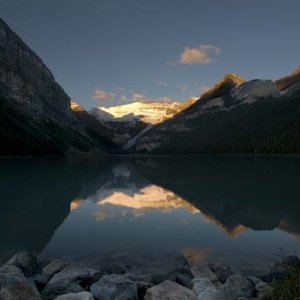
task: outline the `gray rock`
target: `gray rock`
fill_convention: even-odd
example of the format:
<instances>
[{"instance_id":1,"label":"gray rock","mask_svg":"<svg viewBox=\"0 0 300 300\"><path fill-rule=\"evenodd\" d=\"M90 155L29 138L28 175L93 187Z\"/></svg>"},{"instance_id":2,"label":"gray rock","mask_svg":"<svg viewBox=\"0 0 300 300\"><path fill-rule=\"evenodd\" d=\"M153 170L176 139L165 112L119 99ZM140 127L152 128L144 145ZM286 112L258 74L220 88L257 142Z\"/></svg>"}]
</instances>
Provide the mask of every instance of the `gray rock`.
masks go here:
<instances>
[{"instance_id":1,"label":"gray rock","mask_svg":"<svg viewBox=\"0 0 300 300\"><path fill-rule=\"evenodd\" d=\"M127 273L126 276L131 280L137 282L146 282L151 283L152 281L152 275L150 274L146 274L138 275L130 273Z\"/></svg>"},{"instance_id":2,"label":"gray rock","mask_svg":"<svg viewBox=\"0 0 300 300\"><path fill-rule=\"evenodd\" d=\"M195 294L190 290L174 282L168 280L147 290L144 300L169 300L171 299L174 300L197 300L197 298Z\"/></svg>"},{"instance_id":3,"label":"gray rock","mask_svg":"<svg viewBox=\"0 0 300 300\"><path fill-rule=\"evenodd\" d=\"M90 288L91 292L95 298L103 300L112 300L116 299L121 300L133 300L137 299L138 295L138 291L137 284L131 280L125 275L117 274L119 275L105 275L101 277L99 281L93 284Z\"/></svg>"},{"instance_id":4,"label":"gray rock","mask_svg":"<svg viewBox=\"0 0 300 300\"><path fill-rule=\"evenodd\" d=\"M88 292L80 292L78 293L70 293L59 296L54 299L56 300L94 300L94 298L92 294Z\"/></svg>"},{"instance_id":5,"label":"gray rock","mask_svg":"<svg viewBox=\"0 0 300 300\"><path fill-rule=\"evenodd\" d=\"M208 265L208 266L215 274L217 278L218 278L221 283L225 283L228 278L232 275L234 274L233 270L229 267L225 265L216 263L212 263Z\"/></svg>"},{"instance_id":6,"label":"gray rock","mask_svg":"<svg viewBox=\"0 0 300 300\"><path fill-rule=\"evenodd\" d=\"M214 284L208 279L206 278L197 278L193 280L193 286L192 290L196 296L197 296L202 293L207 289L211 287L211 288L215 288Z\"/></svg>"},{"instance_id":7,"label":"gray rock","mask_svg":"<svg viewBox=\"0 0 300 300\"><path fill-rule=\"evenodd\" d=\"M174 272L175 281L180 284L190 289L192 288L192 282L194 278L194 277L192 274L190 269L179 269Z\"/></svg>"},{"instance_id":8,"label":"gray rock","mask_svg":"<svg viewBox=\"0 0 300 300\"><path fill-rule=\"evenodd\" d=\"M68 279L77 283L81 284L87 284L91 279L93 275L97 273L97 270L94 268L89 268L82 264L76 263L71 263L70 265L64 268L59 272L57 273L51 278L50 283L54 283L61 280Z\"/></svg>"},{"instance_id":9,"label":"gray rock","mask_svg":"<svg viewBox=\"0 0 300 300\"><path fill-rule=\"evenodd\" d=\"M217 293L217 289L214 287L208 287L206 290L198 294L197 299L198 300L215 300L215 298Z\"/></svg>"},{"instance_id":10,"label":"gray rock","mask_svg":"<svg viewBox=\"0 0 300 300\"><path fill-rule=\"evenodd\" d=\"M214 297L214 300L237 300L237 297L229 290L224 287L224 285L220 287L219 287Z\"/></svg>"},{"instance_id":11,"label":"gray rock","mask_svg":"<svg viewBox=\"0 0 300 300\"><path fill-rule=\"evenodd\" d=\"M40 271L40 267L39 269L37 261L36 257L31 254L27 252L20 252L16 254L6 263L9 265L13 265L21 269L23 272L25 276L29 276Z\"/></svg>"},{"instance_id":12,"label":"gray rock","mask_svg":"<svg viewBox=\"0 0 300 300\"><path fill-rule=\"evenodd\" d=\"M64 280L57 281L53 283L48 282L48 283L44 289L41 294L43 300L50 300L54 299L59 296L64 294L73 293L83 292L84 290L80 285L68 279L64 279Z\"/></svg>"},{"instance_id":13,"label":"gray rock","mask_svg":"<svg viewBox=\"0 0 300 300\"><path fill-rule=\"evenodd\" d=\"M201 265L199 266L193 266L191 270L194 277L197 278L207 278L217 287L221 286L221 283L215 274L205 265Z\"/></svg>"},{"instance_id":14,"label":"gray rock","mask_svg":"<svg viewBox=\"0 0 300 300\"><path fill-rule=\"evenodd\" d=\"M257 298L259 299L263 299L265 296L271 292L272 292L272 288L269 284L265 283L260 283L256 285L255 288L257 292Z\"/></svg>"},{"instance_id":15,"label":"gray rock","mask_svg":"<svg viewBox=\"0 0 300 300\"><path fill-rule=\"evenodd\" d=\"M0 267L0 274L5 274L3 275L8 274L6 275L13 274L11 275L15 274L24 275L24 274L21 269L13 265L4 265Z\"/></svg>"},{"instance_id":16,"label":"gray rock","mask_svg":"<svg viewBox=\"0 0 300 300\"><path fill-rule=\"evenodd\" d=\"M254 286L261 283L264 283L264 281L257 277L253 276L246 276L247 278Z\"/></svg>"},{"instance_id":17,"label":"gray rock","mask_svg":"<svg viewBox=\"0 0 300 300\"><path fill-rule=\"evenodd\" d=\"M7 265L0 268L0 300L28 300L26 299L34 300L40 300L41 298L39 293L36 287L33 282L26 278L21 270L15 266L11 265Z\"/></svg>"},{"instance_id":18,"label":"gray rock","mask_svg":"<svg viewBox=\"0 0 300 300\"><path fill-rule=\"evenodd\" d=\"M50 279L50 276L44 273L38 273L28 277L28 279L32 280L35 284L39 291L41 291L46 285Z\"/></svg>"},{"instance_id":19,"label":"gray rock","mask_svg":"<svg viewBox=\"0 0 300 300\"><path fill-rule=\"evenodd\" d=\"M236 103L252 103L258 100L259 99L269 97L279 97L280 93L274 82L270 80L251 80L247 82L240 85L239 85L231 90L230 94L233 99Z\"/></svg>"},{"instance_id":20,"label":"gray rock","mask_svg":"<svg viewBox=\"0 0 300 300\"><path fill-rule=\"evenodd\" d=\"M144 299L145 294L148 289L153 287L153 284L148 282L138 281L134 282L136 283L138 292L138 299Z\"/></svg>"},{"instance_id":21,"label":"gray rock","mask_svg":"<svg viewBox=\"0 0 300 300\"><path fill-rule=\"evenodd\" d=\"M236 274L229 277L224 285L225 290L226 290L234 295L234 296L239 297L243 297L250 298L254 292L254 288L252 284L246 277L239 274Z\"/></svg>"},{"instance_id":22,"label":"gray rock","mask_svg":"<svg viewBox=\"0 0 300 300\"><path fill-rule=\"evenodd\" d=\"M143 299L145 294L147 290L153 286L152 281L152 276L151 274L135 275L137 274L127 273L126 275L128 279L129 279L135 282L137 286L138 293L138 297L139 299Z\"/></svg>"},{"instance_id":23,"label":"gray rock","mask_svg":"<svg viewBox=\"0 0 300 300\"><path fill-rule=\"evenodd\" d=\"M62 270L64 268L70 265L70 262L62 259L56 259L51 262L43 268L43 272L51 277Z\"/></svg>"}]
</instances>

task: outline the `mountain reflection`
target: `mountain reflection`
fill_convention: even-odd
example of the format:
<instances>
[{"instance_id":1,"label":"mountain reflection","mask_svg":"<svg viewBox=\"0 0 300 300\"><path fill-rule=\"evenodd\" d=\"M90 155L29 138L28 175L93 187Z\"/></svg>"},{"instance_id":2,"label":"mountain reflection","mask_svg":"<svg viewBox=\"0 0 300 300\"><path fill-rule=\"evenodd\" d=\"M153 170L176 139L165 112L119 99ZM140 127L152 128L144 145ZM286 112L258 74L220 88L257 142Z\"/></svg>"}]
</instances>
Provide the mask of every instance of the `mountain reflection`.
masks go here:
<instances>
[{"instance_id":1,"label":"mountain reflection","mask_svg":"<svg viewBox=\"0 0 300 300\"><path fill-rule=\"evenodd\" d=\"M80 259L101 257L101 263L113 259L116 263L116 258L144 265L146 260L155 260L157 255L164 256L177 253L195 257L200 260L241 255L255 258L260 255L275 252L282 244L287 252L299 250L300 222L298 216L300 209L300 190L298 182L300 173L300 159L291 157L248 158L242 157L175 157L173 158L114 158L97 161L71 161L57 159L18 161L1 161L0 166L0 185L1 191L0 214L0 233L3 238L0 248L0 260L5 260L15 252L24 249L52 256L70 256ZM257 244L257 250L252 249L253 242ZM137 253L142 253L143 257L137 258Z\"/></svg>"},{"instance_id":2,"label":"mountain reflection","mask_svg":"<svg viewBox=\"0 0 300 300\"><path fill-rule=\"evenodd\" d=\"M248 157L202 157L193 159L187 158L181 158L175 162L169 159L143 160L136 161L138 168L143 175L148 177L152 182L176 192L176 194L185 198L202 212L215 220L229 232L235 231L240 225L258 230L271 230L277 227L294 234L298 236L300 229L300 220L298 216L300 209L300 189L299 185L300 171L300 159L293 157L258 157L254 158Z\"/></svg>"}]
</instances>

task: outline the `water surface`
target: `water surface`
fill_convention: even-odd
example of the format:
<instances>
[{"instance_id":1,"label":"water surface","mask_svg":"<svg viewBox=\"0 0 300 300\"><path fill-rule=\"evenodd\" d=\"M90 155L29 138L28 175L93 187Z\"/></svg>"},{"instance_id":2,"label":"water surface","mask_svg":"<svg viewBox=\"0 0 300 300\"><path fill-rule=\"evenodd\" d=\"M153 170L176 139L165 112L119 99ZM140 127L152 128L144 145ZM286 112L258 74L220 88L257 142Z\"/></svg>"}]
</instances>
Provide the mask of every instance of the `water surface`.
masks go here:
<instances>
[{"instance_id":1,"label":"water surface","mask_svg":"<svg viewBox=\"0 0 300 300\"><path fill-rule=\"evenodd\" d=\"M189 157L175 158L114 158L95 161L69 161L61 159L10 160L0 162L0 188L1 192L0 209L0 261L5 261L18 250L29 250L37 254L53 257L66 257L92 264L143 272L169 263L182 256L195 261L221 261L238 270L243 270L267 267L277 255L299 254L300 246L300 159L296 157Z\"/></svg>"}]
</instances>

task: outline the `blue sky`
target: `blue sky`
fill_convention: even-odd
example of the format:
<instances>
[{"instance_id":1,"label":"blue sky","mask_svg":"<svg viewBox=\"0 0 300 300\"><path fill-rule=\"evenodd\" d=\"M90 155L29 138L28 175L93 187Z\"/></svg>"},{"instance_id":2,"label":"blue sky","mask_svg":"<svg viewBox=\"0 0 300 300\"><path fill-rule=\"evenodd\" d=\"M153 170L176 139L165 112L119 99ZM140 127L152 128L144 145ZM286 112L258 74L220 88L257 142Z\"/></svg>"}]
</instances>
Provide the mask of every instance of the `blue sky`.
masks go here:
<instances>
[{"instance_id":1,"label":"blue sky","mask_svg":"<svg viewBox=\"0 0 300 300\"><path fill-rule=\"evenodd\" d=\"M190 96L199 96L201 92L221 78L227 72L237 73L246 79L263 78L275 79L289 73L300 64L300 0L42 0L0 0L0 15L21 38L40 56L70 97L88 108L100 105L107 106L139 100L154 99L158 98L162 101L173 99L183 101Z\"/></svg>"}]
</instances>

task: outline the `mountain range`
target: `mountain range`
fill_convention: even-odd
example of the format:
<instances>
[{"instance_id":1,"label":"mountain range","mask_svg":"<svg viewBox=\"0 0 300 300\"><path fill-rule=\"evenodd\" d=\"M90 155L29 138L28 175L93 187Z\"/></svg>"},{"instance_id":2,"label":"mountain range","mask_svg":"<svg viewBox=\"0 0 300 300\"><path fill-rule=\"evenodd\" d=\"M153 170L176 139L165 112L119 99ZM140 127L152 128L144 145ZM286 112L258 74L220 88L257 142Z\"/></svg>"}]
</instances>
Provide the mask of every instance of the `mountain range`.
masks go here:
<instances>
[{"instance_id":1,"label":"mountain range","mask_svg":"<svg viewBox=\"0 0 300 300\"><path fill-rule=\"evenodd\" d=\"M29 156L44 155L89 154L95 152L101 154L111 153L158 154L289 154L300 153L300 66L292 74L274 81L258 79L247 81L235 74L229 73L200 97L192 97L183 103L177 102L164 103L160 102L137 102L111 107L97 107L87 111L79 104L71 100L39 57L0 19L0 156Z\"/></svg>"}]
</instances>

